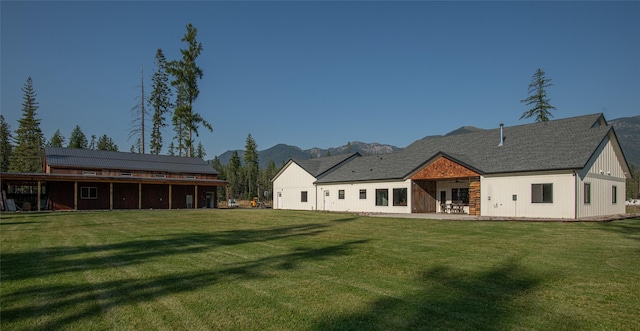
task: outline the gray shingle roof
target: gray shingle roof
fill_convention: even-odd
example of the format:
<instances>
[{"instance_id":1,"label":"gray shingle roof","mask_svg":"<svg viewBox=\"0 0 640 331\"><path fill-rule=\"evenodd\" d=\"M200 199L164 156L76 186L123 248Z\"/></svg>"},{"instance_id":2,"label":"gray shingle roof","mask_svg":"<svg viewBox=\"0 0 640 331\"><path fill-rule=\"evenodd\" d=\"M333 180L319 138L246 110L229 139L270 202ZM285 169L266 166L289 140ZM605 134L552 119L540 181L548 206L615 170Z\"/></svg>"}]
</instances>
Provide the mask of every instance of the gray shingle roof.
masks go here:
<instances>
[{"instance_id":1,"label":"gray shingle roof","mask_svg":"<svg viewBox=\"0 0 640 331\"><path fill-rule=\"evenodd\" d=\"M349 154L345 154L341 155L318 158L301 160L297 159L290 160L297 164L306 171L314 177L318 178L317 177L330 170L345 161L355 156L359 156L359 153L353 153Z\"/></svg>"},{"instance_id":2,"label":"gray shingle roof","mask_svg":"<svg viewBox=\"0 0 640 331\"><path fill-rule=\"evenodd\" d=\"M89 169L102 169L151 171L158 172L178 173L201 174L217 174L217 171L202 159L173 156L119 152L56 147L46 147L45 151L46 163L51 166L68 168Z\"/></svg>"},{"instance_id":3,"label":"gray shingle roof","mask_svg":"<svg viewBox=\"0 0 640 331\"><path fill-rule=\"evenodd\" d=\"M415 142L399 152L380 156L368 156L356 158L337 169L319 178L318 183L396 179L401 179L424 167L425 163L438 155L446 155L478 172L483 174L570 169L579 169L584 167L591 156L612 128L607 125L601 113L583 116L504 128L505 141L503 146L498 146L500 139L500 128L459 135L430 137Z\"/></svg>"}]
</instances>

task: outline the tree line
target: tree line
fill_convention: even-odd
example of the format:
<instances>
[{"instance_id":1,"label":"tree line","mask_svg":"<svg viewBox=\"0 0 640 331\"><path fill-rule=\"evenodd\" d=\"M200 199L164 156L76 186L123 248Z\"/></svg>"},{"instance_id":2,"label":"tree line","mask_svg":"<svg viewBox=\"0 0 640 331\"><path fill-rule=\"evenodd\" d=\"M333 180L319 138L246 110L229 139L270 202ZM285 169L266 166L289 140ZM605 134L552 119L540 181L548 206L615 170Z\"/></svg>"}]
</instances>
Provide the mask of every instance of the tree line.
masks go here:
<instances>
[{"instance_id":1,"label":"tree line","mask_svg":"<svg viewBox=\"0 0 640 331\"><path fill-rule=\"evenodd\" d=\"M272 159L265 169L259 169L259 160L257 144L250 133L246 139L243 161L237 151L233 151L229 162L225 165L222 164L217 156L211 161L212 167L218 171L218 178L229 181L229 185L225 193L225 188L219 188L218 197L225 198L228 192L228 198L245 200L249 200L255 197L266 200L272 200L272 189L271 180L280 170L283 166L277 167Z\"/></svg>"}]
</instances>

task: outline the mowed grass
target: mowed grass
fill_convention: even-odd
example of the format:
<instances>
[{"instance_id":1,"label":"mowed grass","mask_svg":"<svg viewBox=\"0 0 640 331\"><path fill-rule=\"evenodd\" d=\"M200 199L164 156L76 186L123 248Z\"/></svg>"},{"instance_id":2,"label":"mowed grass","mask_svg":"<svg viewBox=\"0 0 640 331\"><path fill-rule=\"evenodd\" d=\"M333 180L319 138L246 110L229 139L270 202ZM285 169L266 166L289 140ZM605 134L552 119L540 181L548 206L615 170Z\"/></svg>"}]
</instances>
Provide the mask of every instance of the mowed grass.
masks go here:
<instances>
[{"instance_id":1,"label":"mowed grass","mask_svg":"<svg viewBox=\"0 0 640 331\"><path fill-rule=\"evenodd\" d=\"M446 221L361 217L348 214L265 210L175 210L15 214L3 214L0 223L1 265L1 330L407 330L411 329L480 330L590 330L640 330L640 219L601 223L542 223Z\"/></svg>"}]
</instances>

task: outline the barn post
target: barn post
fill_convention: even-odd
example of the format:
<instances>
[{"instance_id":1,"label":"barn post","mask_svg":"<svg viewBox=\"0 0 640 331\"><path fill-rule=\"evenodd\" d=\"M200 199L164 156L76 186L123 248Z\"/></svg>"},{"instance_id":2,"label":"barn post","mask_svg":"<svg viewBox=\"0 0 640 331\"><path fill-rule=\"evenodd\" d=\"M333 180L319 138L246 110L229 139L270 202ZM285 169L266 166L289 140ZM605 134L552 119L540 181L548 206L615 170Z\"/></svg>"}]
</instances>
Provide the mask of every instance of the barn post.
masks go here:
<instances>
[{"instance_id":1,"label":"barn post","mask_svg":"<svg viewBox=\"0 0 640 331\"><path fill-rule=\"evenodd\" d=\"M197 209L198 207L198 202L197 204L198 198L198 186L196 183L195 188L194 209Z\"/></svg>"},{"instance_id":2,"label":"barn post","mask_svg":"<svg viewBox=\"0 0 640 331\"><path fill-rule=\"evenodd\" d=\"M169 184L169 201L168 199L169 205L169 209L172 209L172 184Z\"/></svg>"},{"instance_id":3,"label":"barn post","mask_svg":"<svg viewBox=\"0 0 640 331\"><path fill-rule=\"evenodd\" d=\"M139 187L138 188L139 194L138 209L142 209L142 183L139 183Z\"/></svg>"},{"instance_id":4,"label":"barn post","mask_svg":"<svg viewBox=\"0 0 640 331\"><path fill-rule=\"evenodd\" d=\"M109 196L110 194L109 201L109 209L112 210L113 210L113 182L110 182L109 185L109 189L110 191Z\"/></svg>"},{"instance_id":5,"label":"barn post","mask_svg":"<svg viewBox=\"0 0 640 331\"><path fill-rule=\"evenodd\" d=\"M76 181L74 181L74 210L78 211L78 182Z\"/></svg>"}]
</instances>

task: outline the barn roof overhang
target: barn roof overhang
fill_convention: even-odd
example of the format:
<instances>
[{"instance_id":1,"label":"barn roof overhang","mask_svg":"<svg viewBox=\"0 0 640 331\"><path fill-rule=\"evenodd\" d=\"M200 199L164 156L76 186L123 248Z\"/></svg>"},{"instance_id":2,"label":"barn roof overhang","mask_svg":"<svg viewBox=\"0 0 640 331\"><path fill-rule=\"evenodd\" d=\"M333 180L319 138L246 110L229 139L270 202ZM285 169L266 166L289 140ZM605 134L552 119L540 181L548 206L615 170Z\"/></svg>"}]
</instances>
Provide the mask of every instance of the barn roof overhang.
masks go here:
<instances>
[{"instance_id":1,"label":"barn roof overhang","mask_svg":"<svg viewBox=\"0 0 640 331\"><path fill-rule=\"evenodd\" d=\"M18 182L24 183L45 182L99 182L122 183L157 184L191 185L214 186L227 186L228 182L224 180L214 179L173 178L142 177L136 176L113 176L91 175L65 174L35 173L0 173L0 181L13 183Z\"/></svg>"}]
</instances>

